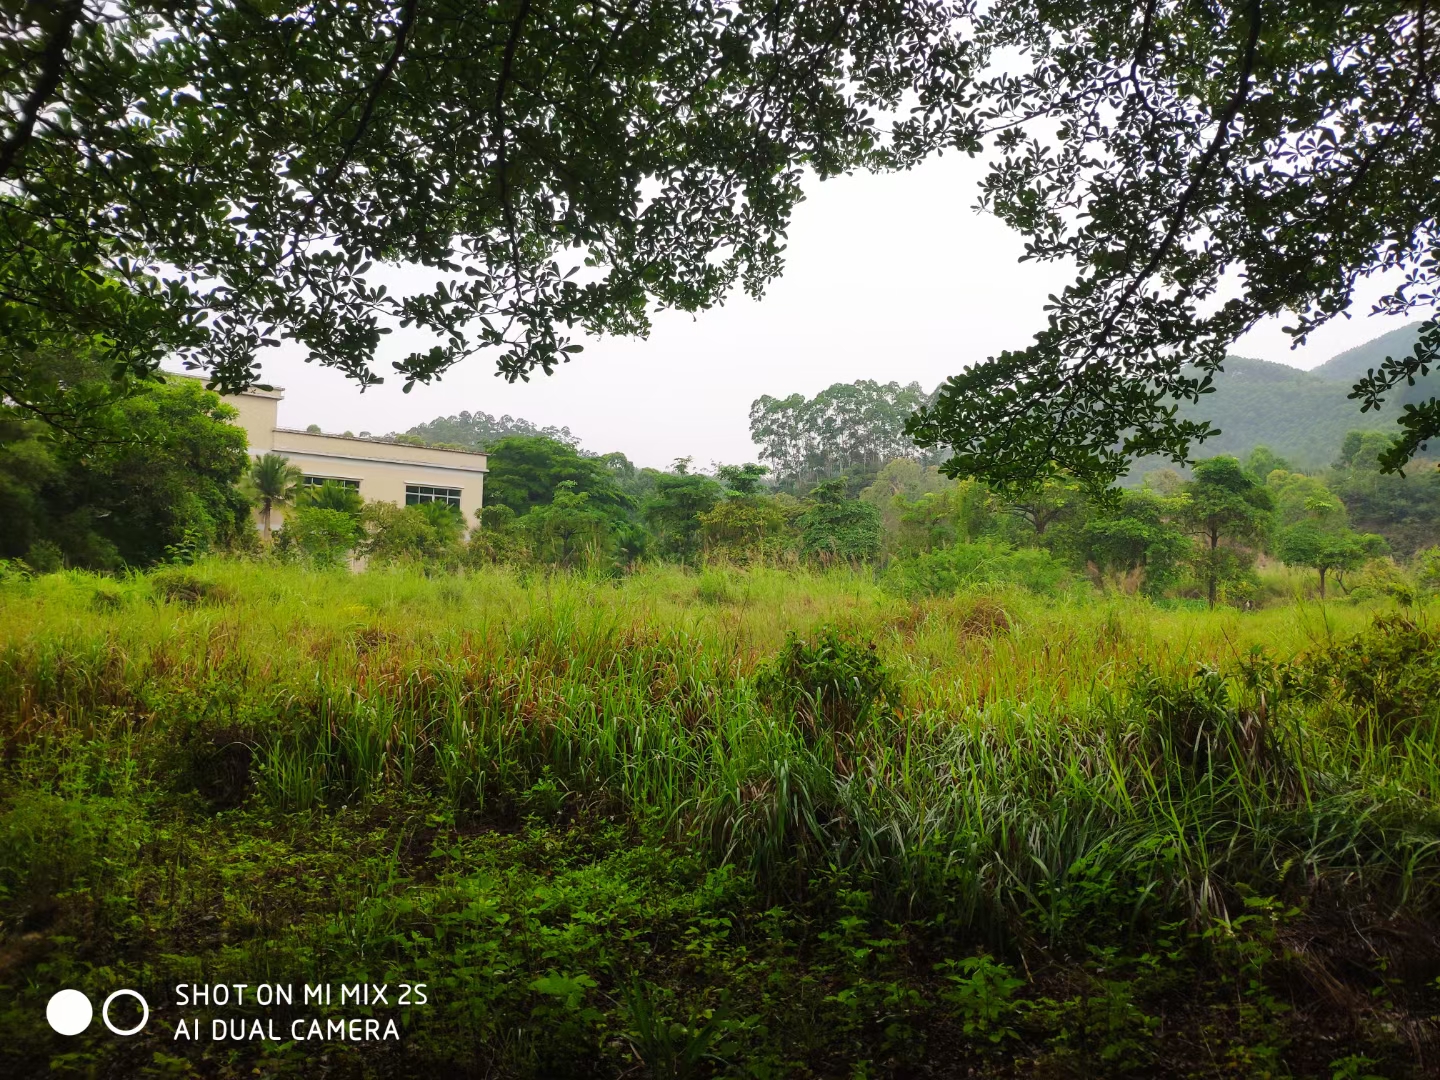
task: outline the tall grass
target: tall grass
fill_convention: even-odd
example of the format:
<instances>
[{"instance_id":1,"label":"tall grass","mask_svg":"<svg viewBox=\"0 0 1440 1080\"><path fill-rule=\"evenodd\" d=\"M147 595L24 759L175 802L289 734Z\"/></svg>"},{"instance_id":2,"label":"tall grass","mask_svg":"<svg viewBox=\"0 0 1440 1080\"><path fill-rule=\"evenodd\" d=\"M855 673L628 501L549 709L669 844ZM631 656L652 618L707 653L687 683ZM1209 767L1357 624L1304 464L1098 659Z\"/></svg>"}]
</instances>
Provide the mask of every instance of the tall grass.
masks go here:
<instances>
[{"instance_id":1,"label":"tall grass","mask_svg":"<svg viewBox=\"0 0 1440 1080\"><path fill-rule=\"evenodd\" d=\"M1245 892L1358 890L1387 904L1434 910L1440 866L1440 756L1434 712L1399 738L1378 738L1359 704L1292 685L1285 662L1367 627L1369 609L1299 604L1259 611L1165 611L1131 598L1045 600L1005 591L912 602L895 598L862 574L652 570L617 583L569 575L520 577L502 570L439 580L400 571L348 575L214 561L190 572L203 587L179 589L139 576L113 586L76 572L9 584L0 593L0 717L7 760L30 760L29 781L52 790L102 743L108 766L223 800L264 799L280 811L332 807L384 791L440 793L460 815L514 817L581 801L607 803L719 864L742 865L774 896L800 895L818 875L839 875L872 891L885 911L940 914L998 934L1063 935L1123 919L1227 920ZM843 734L803 724L764 690L757 673L793 630L802 636L823 624L874 646L898 686L898 706Z\"/></svg>"}]
</instances>

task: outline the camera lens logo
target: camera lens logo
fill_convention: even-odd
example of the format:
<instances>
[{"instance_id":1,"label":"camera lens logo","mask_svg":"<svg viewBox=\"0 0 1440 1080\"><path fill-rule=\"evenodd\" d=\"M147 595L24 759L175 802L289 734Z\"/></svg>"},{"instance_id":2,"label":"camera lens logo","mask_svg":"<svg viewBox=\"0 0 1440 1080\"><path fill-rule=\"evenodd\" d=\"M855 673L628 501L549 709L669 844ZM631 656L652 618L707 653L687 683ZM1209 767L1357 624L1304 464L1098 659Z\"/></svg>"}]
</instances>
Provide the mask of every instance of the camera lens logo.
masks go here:
<instances>
[{"instance_id":1,"label":"camera lens logo","mask_svg":"<svg viewBox=\"0 0 1440 1080\"><path fill-rule=\"evenodd\" d=\"M105 999L101 1009L102 1021L106 1028L116 1035L129 1036L139 1033L148 1022L149 1014L148 1002L140 993L130 989L121 989L113 992ZM93 1005L83 992L73 989L64 989L53 995L47 1004L46 1017L53 1030L62 1035L71 1036L79 1034L87 1029L93 1018ZM111 1020L110 1013L111 1005L121 997L132 997L138 1002L141 1012L140 1019L132 1028L118 1028Z\"/></svg>"},{"instance_id":2,"label":"camera lens logo","mask_svg":"<svg viewBox=\"0 0 1440 1080\"><path fill-rule=\"evenodd\" d=\"M64 989L54 994L49 1000L46 1011L47 1020L53 1030L62 1035L71 1036L81 1033L90 1025L93 1015L93 1007L87 996L80 991L73 989Z\"/></svg>"}]
</instances>

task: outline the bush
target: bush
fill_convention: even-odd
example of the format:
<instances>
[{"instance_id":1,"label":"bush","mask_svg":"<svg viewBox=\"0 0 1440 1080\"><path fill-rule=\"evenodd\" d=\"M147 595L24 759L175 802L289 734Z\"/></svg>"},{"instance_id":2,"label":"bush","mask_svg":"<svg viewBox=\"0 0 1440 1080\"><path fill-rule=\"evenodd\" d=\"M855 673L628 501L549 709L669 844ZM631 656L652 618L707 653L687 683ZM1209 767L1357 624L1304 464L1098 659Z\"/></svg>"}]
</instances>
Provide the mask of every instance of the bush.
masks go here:
<instances>
[{"instance_id":1,"label":"bush","mask_svg":"<svg viewBox=\"0 0 1440 1080\"><path fill-rule=\"evenodd\" d=\"M1372 716L1384 737L1404 737L1419 721L1435 718L1440 697L1440 635L1400 614L1378 616L1367 631L1303 655L1295 664L1297 677L1310 691L1332 691Z\"/></svg>"},{"instance_id":2,"label":"bush","mask_svg":"<svg viewBox=\"0 0 1440 1080\"><path fill-rule=\"evenodd\" d=\"M343 567L361 538L360 526L355 516L342 510L311 505L299 508L287 523L284 532L310 563L321 570Z\"/></svg>"},{"instance_id":3,"label":"bush","mask_svg":"<svg viewBox=\"0 0 1440 1080\"><path fill-rule=\"evenodd\" d=\"M714 568L707 568L699 576L696 593L698 600L704 604L721 605L738 603L745 599L745 589L739 583L734 575L722 569Z\"/></svg>"},{"instance_id":4,"label":"bush","mask_svg":"<svg viewBox=\"0 0 1440 1080\"><path fill-rule=\"evenodd\" d=\"M427 510L422 506L401 506L379 501L364 505L362 518L368 538L364 546L365 552L374 563L412 563L416 562L457 563L463 554L457 535L464 525L442 505L440 510Z\"/></svg>"},{"instance_id":5,"label":"bush","mask_svg":"<svg viewBox=\"0 0 1440 1080\"><path fill-rule=\"evenodd\" d=\"M233 592L224 585L202 579L189 570L178 568L162 569L150 575L151 587L155 595L166 601L188 605L204 603L225 603L234 600Z\"/></svg>"},{"instance_id":6,"label":"bush","mask_svg":"<svg viewBox=\"0 0 1440 1080\"><path fill-rule=\"evenodd\" d=\"M519 564L528 561L530 551L513 509L502 504L484 506L478 513L480 527L473 531L467 544L466 561L472 566L496 564Z\"/></svg>"},{"instance_id":7,"label":"bush","mask_svg":"<svg viewBox=\"0 0 1440 1080\"><path fill-rule=\"evenodd\" d=\"M833 626L824 626L803 637L791 631L781 651L761 670L757 682L759 690L781 708L791 709L810 737L818 737L824 730L836 734L851 734L872 718L893 711L899 700L898 686L877 655L874 643L853 641Z\"/></svg>"},{"instance_id":8,"label":"bush","mask_svg":"<svg viewBox=\"0 0 1440 1080\"><path fill-rule=\"evenodd\" d=\"M1013 584L1040 595L1055 596L1069 580L1069 572L1050 552L1036 548L1014 548L1002 543L984 541L958 545L894 561L886 570L883 581L887 587L907 597L949 595L963 590Z\"/></svg>"},{"instance_id":9,"label":"bush","mask_svg":"<svg viewBox=\"0 0 1440 1080\"><path fill-rule=\"evenodd\" d=\"M1389 598L1406 607L1414 603L1416 596L1415 585L1401 568L1389 557L1375 558L1365 564L1349 583L1348 595L1350 599L1357 601L1377 600Z\"/></svg>"},{"instance_id":10,"label":"bush","mask_svg":"<svg viewBox=\"0 0 1440 1080\"><path fill-rule=\"evenodd\" d=\"M58 572L64 568L64 561L61 547L50 540L39 540L30 546L24 561L34 574L46 574Z\"/></svg>"}]
</instances>

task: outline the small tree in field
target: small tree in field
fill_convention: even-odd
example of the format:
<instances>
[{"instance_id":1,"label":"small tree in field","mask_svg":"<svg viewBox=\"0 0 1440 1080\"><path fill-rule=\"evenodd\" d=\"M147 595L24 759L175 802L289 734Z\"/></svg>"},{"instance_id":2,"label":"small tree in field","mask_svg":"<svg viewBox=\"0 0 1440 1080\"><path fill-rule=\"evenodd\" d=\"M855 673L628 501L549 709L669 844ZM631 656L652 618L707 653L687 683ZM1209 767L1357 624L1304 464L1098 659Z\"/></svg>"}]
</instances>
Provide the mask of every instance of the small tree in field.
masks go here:
<instances>
[{"instance_id":1,"label":"small tree in field","mask_svg":"<svg viewBox=\"0 0 1440 1080\"><path fill-rule=\"evenodd\" d=\"M1340 575L1359 568L1369 557L1385 553L1387 543L1378 535L1357 533L1348 526L1344 504L1330 492L1320 490L1305 502L1306 517L1282 530L1277 540L1276 552L1287 565L1308 567L1319 572L1319 598L1325 599L1327 575L1334 573Z\"/></svg>"},{"instance_id":2,"label":"small tree in field","mask_svg":"<svg viewBox=\"0 0 1440 1080\"><path fill-rule=\"evenodd\" d=\"M614 543L611 517L590 503L590 492L576 490L576 483L567 480L557 484L552 502L533 510L523 518L537 559L563 566L574 566L586 562L597 562L612 554Z\"/></svg>"},{"instance_id":3,"label":"small tree in field","mask_svg":"<svg viewBox=\"0 0 1440 1080\"><path fill-rule=\"evenodd\" d=\"M1258 541L1266 532L1273 508L1272 496L1233 457L1221 456L1196 463L1192 480L1185 485L1182 518L1190 530L1201 538L1202 548L1196 560L1196 569L1205 585L1209 606L1214 608L1219 583L1243 570L1246 560L1237 552L1221 552L1222 539L1240 545Z\"/></svg>"},{"instance_id":4,"label":"small tree in field","mask_svg":"<svg viewBox=\"0 0 1440 1080\"><path fill-rule=\"evenodd\" d=\"M273 540L271 521L272 510L277 505L286 505L293 500L303 480L302 472L290 463L285 456L273 453L266 453L253 462L246 478L246 486L250 494L260 501L262 528L268 546Z\"/></svg>"}]
</instances>

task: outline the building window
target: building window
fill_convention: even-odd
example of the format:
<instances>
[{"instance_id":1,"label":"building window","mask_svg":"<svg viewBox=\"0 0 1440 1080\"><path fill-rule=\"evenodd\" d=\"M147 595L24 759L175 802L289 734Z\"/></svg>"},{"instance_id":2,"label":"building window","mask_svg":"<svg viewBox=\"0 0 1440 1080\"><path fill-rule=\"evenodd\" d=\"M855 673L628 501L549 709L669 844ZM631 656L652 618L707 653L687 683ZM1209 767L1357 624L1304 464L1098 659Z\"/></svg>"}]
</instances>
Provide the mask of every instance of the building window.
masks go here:
<instances>
[{"instance_id":1,"label":"building window","mask_svg":"<svg viewBox=\"0 0 1440 1080\"><path fill-rule=\"evenodd\" d=\"M334 483L348 490L358 491L360 487L360 480L331 477L304 475L302 484L307 488L314 487L318 488L327 483Z\"/></svg>"},{"instance_id":2,"label":"building window","mask_svg":"<svg viewBox=\"0 0 1440 1080\"><path fill-rule=\"evenodd\" d=\"M443 503L459 508L461 499L461 489L455 488L435 487L427 485L412 485L406 484L406 505L415 505L433 502Z\"/></svg>"}]
</instances>

